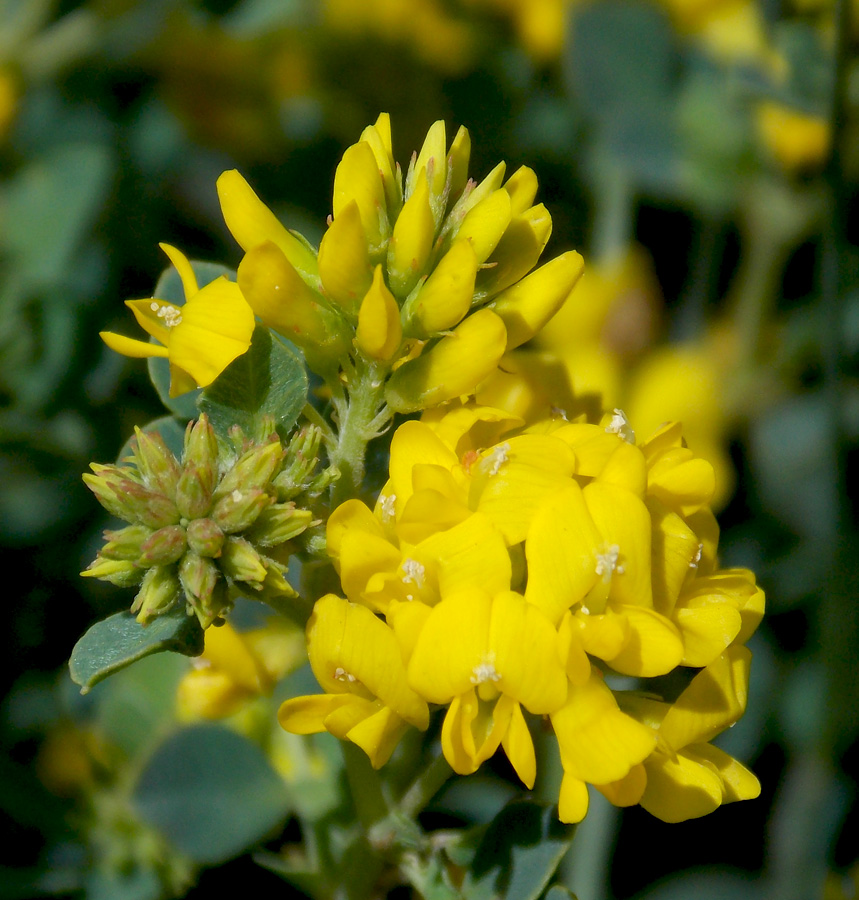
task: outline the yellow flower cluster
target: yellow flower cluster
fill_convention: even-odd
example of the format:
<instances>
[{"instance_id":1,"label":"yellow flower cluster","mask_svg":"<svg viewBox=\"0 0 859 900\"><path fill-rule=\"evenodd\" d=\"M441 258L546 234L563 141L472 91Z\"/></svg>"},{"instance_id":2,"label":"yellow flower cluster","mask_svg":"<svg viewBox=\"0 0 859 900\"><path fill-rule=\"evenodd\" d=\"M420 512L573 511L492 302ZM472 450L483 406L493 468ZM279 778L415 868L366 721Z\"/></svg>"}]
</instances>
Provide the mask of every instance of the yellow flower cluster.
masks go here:
<instances>
[{"instance_id":1,"label":"yellow flower cluster","mask_svg":"<svg viewBox=\"0 0 859 900\"><path fill-rule=\"evenodd\" d=\"M745 707L750 655L743 645L763 617L764 597L749 570L717 568L718 527L708 504L714 488L712 467L685 447L678 423L666 425L640 445L619 409L596 424L556 417L529 426L509 413L473 404L433 411L400 426L392 438L389 479L372 510L356 499L335 508L327 524L328 550L339 573L345 599L329 593L318 601L307 628L309 661L325 694L290 699L281 707L280 723L295 734L326 731L362 746L376 768L386 762L408 725L426 729L431 705L447 706L441 736L444 755L456 773L471 774L501 746L524 784L532 787L536 776L536 753L525 713L548 718L557 737L564 774L558 807L562 821L580 821L587 812L589 783L622 807L638 803L667 822L708 814L722 803L756 796L760 788L754 775L708 741L739 718ZM672 703L610 688L614 674L650 679L680 667L699 670Z\"/></svg>"},{"instance_id":2,"label":"yellow flower cluster","mask_svg":"<svg viewBox=\"0 0 859 900\"><path fill-rule=\"evenodd\" d=\"M448 149L444 122L438 121L431 128L419 153L413 154L405 179L393 156L389 116L383 113L344 154L335 174L332 218L316 253L304 239L286 229L262 203L238 171L224 172L217 184L225 221L245 254L238 271L238 286L260 320L301 347L311 368L324 375L336 370L349 354L365 366L375 367L375 381L390 374L383 395L390 411L406 412L426 408L468 393L493 370L504 352L527 341L563 304L582 272L581 255L571 250L531 273L551 233L551 218L542 204L533 205L538 183L532 170L524 166L505 180L505 164L500 162L479 184L467 177L471 138L461 127Z\"/></svg>"}]
</instances>

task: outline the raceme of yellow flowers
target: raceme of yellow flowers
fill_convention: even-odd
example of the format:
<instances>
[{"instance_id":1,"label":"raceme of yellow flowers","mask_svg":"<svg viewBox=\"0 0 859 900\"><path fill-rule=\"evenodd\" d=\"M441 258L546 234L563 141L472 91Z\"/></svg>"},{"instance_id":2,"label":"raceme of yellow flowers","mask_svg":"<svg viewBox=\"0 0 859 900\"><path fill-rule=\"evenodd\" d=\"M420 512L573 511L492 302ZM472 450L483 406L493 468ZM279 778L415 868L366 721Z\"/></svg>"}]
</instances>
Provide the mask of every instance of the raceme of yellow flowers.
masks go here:
<instances>
[{"instance_id":1,"label":"raceme of yellow flowers","mask_svg":"<svg viewBox=\"0 0 859 900\"><path fill-rule=\"evenodd\" d=\"M318 597L306 628L309 662L324 693L289 699L279 711L282 727L299 734L327 731L362 748L375 768L385 764L408 728L427 729L433 708L444 708L441 748L453 771L468 776L501 747L524 785L533 787L537 772L532 729L543 720L552 724L563 768L558 815L568 823L586 815L590 784L619 806L639 804L665 821L682 821L760 792L755 776L709 741L743 715L751 655L744 645L763 617L764 597L751 572L717 565L718 526L709 505L715 488L712 466L685 446L680 423L669 423L641 442L619 409L594 422L560 409L526 420L513 412L469 400L509 351L529 341L563 305L582 272L581 256L570 251L534 269L552 229L545 206L534 203L538 180L526 166L507 177L502 162L478 183L467 177L470 138L462 127L448 146L443 122L435 122L404 175L394 160L389 119L384 114L345 152L334 177L333 215L318 249L282 225L235 170L223 173L217 184L226 223L244 252L235 283L223 277L199 289L191 265L178 251L165 247L184 284L186 303L182 307L152 298L128 304L156 344L105 334L107 344L130 356L164 355L170 362L173 394L209 384L249 347L255 319L294 342L330 391L334 414L322 434L331 463L351 462L362 477L365 445L399 413L424 412L420 420L402 421L392 434L387 483L371 508L363 502L360 479L338 495L326 524L327 552L345 594ZM259 515L285 501L275 486L282 449L248 451L272 461L258 487ZM659 700L647 681L679 669L689 672L686 687L675 697ZM242 484L217 488L214 476L203 517L212 517ZM116 471L89 477L99 499L116 504ZM269 540L258 578L283 577ZM310 518L288 507L282 517L301 529ZM121 567L139 567L139 540ZM220 568L198 548L216 585Z\"/></svg>"}]
</instances>

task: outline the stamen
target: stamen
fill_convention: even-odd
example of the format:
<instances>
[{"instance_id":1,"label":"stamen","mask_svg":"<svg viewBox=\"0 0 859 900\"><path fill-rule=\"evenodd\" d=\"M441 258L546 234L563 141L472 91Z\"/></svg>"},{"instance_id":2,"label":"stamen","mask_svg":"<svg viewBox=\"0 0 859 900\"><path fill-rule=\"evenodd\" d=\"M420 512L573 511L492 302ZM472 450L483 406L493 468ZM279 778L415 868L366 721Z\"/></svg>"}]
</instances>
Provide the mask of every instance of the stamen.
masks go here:
<instances>
[{"instance_id":1,"label":"stamen","mask_svg":"<svg viewBox=\"0 0 859 900\"><path fill-rule=\"evenodd\" d=\"M388 522L394 519L395 515L395 509L396 497L395 493L390 495L379 495L379 502L381 515L384 522Z\"/></svg>"},{"instance_id":2,"label":"stamen","mask_svg":"<svg viewBox=\"0 0 859 900\"><path fill-rule=\"evenodd\" d=\"M470 682L475 685L479 685L489 681L498 682L502 676L495 670L495 655L494 651L489 651L478 665L474 667Z\"/></svg>"},{"instance_id":3,"label":"stamen","mask_svg":"<svg viewBox=\"0 0 859 900\"><path fill-rule=\"evenodd\" d=\"M511 449L509 443L505 442L498 445L485 457L485 461L490 464L489 471L489 475L497 475L502 465L509 460L508 451Z\"/></svg>"},{"instance_id":4,"label":"stamen","mask_svg":"<svg viewBox=\"0 0 859 900\"><path fill-rule=\"evenodd\" d=\"M596 553L596 574L602 576L605 583L610 582L613 571L622 574L625 572L624 567L619 564L620 550L618 545L614 544L608 546L605 553Z\"/></svg>"},{"instance_id":5,"label":"stamen","mask_svg":"<svg viewBox=\"0 0 859 900\"><path fill-rule=\"evenodd\" d=\"M162 306L155 302L149 306L156 314L158 318L162 319L166 327L171 328L181 324L182 320L182 314L180 309L171 305L166 305Z\"/></svg>"},{"instance_id":6,"label":"stamen","mask_svg":"<svg viewBox=\"0 0 859 900\"><path fill-rule=\"evenodd\" d=\"M242 492L238 489L234 489L231 494L231 498L236 504L242 500L243 496Z\"/></svg>"},{"instance_id":7,"label":"stamen","mask_svg":"<svg viewBox=\"0 0 859 900\"><path fill-rule=\"evenodd\" d=\"M689 564L689 568L697 569L701 559L703 550L703 543L699 543L695 554Z\"/></svg>"},{"instance_id":8,"label":"stamen","mask_svg":"<svg viewBox=\"0 0 859 900\"><path fill-rule=\"evenodd\" d=\"M358 681L356 677L341 667L337 667L334 671L333 676L335 680L346 683L354 683Z\"/></svg>"},{"instance_id":9,"label":"stamen","mask_svg":"<svg viewBox=\"0 0 859 900\"><path fill-rule=\"evenodd\" d=\"M629 422L624 413L621 409L615 408L611 420L604 430L608 433L618 434L624 441L633 444L635 443L635 437L634 432L630 426Z\"/></svg>"},{"instance_id":10,"label":"stamen","mask_svg":"<svg viewBox=\"0 0 859 900\"><path fill-rule=\"evenodd\" d=\"M425 568L419 561L409 558L402 563L402 569L404 573L402 579L403 583L414 583L418 589L423 588L425 581Z\"/></svg>"}]
</instances>

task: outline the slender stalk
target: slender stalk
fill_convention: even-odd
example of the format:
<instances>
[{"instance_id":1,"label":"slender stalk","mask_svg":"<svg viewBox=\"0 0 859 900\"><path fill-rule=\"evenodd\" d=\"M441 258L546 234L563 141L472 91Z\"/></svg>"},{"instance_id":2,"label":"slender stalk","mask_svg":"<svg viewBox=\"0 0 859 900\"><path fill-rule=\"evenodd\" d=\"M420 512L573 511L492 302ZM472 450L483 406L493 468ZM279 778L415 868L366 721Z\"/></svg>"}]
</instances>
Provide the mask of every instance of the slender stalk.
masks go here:
<instances>
[{"instance_id":1,"label":"slender stalk","mask_svg":"<svg viewBox=\"0 0 859 900\"><path fill-rule=\"evenodd\" d=\"M404 794L399 805L403 814L412 818L418 815L428 804L450 777L452 771L447 761L443 755L439 754L432 761L417 777Z\"/></svg>"},{"instance_id":2,"label":"slender stalk","mask_svg":"<svg viewBox=\"0 0 859 900\"><path fill-rule=\"evenodd\" d=\"M342 740L341 745L350 792L357 817L365 832L375 823L384 818L388 814L389 809L382 790L381 780L377 771L373 769L364 751L349 741Z\"/></svg>"}]
</instances>

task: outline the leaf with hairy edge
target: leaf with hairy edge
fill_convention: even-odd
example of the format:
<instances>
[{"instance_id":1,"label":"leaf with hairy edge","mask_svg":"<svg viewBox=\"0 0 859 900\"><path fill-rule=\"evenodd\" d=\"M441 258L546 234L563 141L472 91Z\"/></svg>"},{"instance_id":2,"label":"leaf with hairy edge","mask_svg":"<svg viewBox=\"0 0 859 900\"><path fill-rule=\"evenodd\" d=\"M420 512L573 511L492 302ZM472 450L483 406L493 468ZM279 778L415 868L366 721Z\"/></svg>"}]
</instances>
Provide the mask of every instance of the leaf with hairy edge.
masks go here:
<instances>
[{"instance_id":1,"label":"leaf with hairy edge","mask_svg":"<svg viewBox=\"0 0 859 900\"><path fill-rule=\"evenodd\" d=\"M170 651L189 656L200 656L204 647L203 631L196 617L186 615L183 604L179 609L158 617L145 626L138 623L135 616L128 612L120 612L92 626L75 645L69 663L71 677L86 693L101 680L143 658L159 652Z\"/></svg>"}]
</instances>

